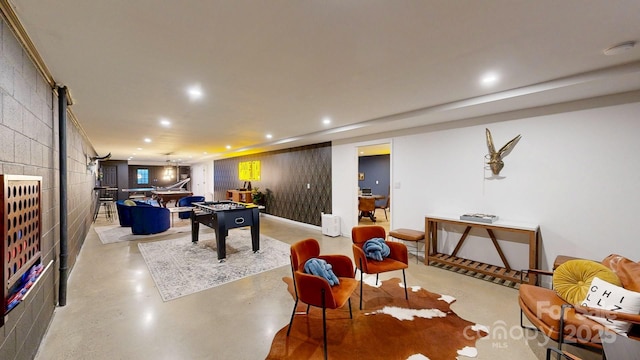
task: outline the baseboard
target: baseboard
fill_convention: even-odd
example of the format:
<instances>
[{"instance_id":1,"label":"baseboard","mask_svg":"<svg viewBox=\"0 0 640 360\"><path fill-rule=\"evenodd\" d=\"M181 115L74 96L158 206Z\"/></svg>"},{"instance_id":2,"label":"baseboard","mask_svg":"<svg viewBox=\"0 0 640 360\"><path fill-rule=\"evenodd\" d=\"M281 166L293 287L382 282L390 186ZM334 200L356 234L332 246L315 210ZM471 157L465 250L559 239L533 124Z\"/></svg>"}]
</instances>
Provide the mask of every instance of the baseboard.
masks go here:
<instances>
[{"instance_id":1,"label":"baseboard","mask_svg":"<svg viewBox=\"0 0 640 360\"><path fill-rule=\"evenodd\" d=\"M267 217L274 220L285 222L291 224L300 226L316 230L321 231L321 227L306 223L304 223L272 215L263 213L262 212L260 216Z\"/></svg>"}]
</instances>

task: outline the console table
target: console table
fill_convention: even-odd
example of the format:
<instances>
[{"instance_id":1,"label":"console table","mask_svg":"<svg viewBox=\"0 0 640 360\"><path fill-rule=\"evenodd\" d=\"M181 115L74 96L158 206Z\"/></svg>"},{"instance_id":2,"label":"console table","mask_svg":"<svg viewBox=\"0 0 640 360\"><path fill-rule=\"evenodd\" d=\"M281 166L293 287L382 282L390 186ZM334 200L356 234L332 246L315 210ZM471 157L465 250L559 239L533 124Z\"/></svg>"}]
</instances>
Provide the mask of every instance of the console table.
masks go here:
<instances>
[{"instance_id":1,"label":"console table","mask_svg":"<svg viewBox=\"0 0 640 360\"><path fill-rule=\"evenodd\" d=\"M479 222L462 220L455 216L427 215L425 219L425 250L428 254L425 258L425 264L429 265L431 261L441 263L516 282L521 282L521 276L524 275L522 279L531 284L535 284L536 276L527 276L518 271L512 269L500 247L494 232L498 230L526 234L528 238L529 256L529 269L539 269L539 225L499 220L491 224ZM482 228L486 230L505 267L496 266L458 257L457 254L472 228ZM437 252L438 235L437 237L438 224L451 224L465 226L464 231L454 250L450 255Z\"/></svg>"},{"instance_id":2,"label":"console table","mask_svg":"<svg viewBox=\"0 0 640 360\"><path fill-rule=\"evenodd\" d=\"M252 191L238 190L227 190L226 195L227 200L230 200L234 202L248 203L252 203L253 199L252 198Z\"/></svg>"}]
</instances>

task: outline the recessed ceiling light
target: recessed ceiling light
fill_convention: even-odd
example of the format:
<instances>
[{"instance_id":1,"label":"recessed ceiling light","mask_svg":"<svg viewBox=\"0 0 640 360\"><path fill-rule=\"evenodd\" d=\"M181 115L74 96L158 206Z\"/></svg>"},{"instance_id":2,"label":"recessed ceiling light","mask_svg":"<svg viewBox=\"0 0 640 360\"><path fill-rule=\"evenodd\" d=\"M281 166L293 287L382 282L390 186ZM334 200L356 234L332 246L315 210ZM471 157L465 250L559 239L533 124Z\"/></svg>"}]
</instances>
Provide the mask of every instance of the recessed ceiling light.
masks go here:
<instances>
[{"instance_id":1,"label":"recessed ceiling light","mask_svg":"<svg viewBox=\"0 0 640 360\"><path fill-rule=\"evenodd\" d=\"M187 89L187 93L191 101L195 101L201 99L203 96L203 92L199 85L196 85L192 86Z\"/></svg>"},{"instance_id":2,"label":"recessed ceiling light","mask_svg":"<svg viewBox=\"0 0 640 360\"><path fill-rule=\"evenodd\" d=\"M626 52L634 48L636 44L636 41L625 41L627 42L620 43L613 46L607 49L603 50L604 55L616 55L621 53Z\"/></svg>"},{"instance_id":3,"label":"recessed ceiling light","mask_svg":"<svg viewBox=\"0 0 640 360\"><path fill-rule=\"evenodd\" d=\"M498 82L499 78L497 74L495 73L488 73L483 76L482 77L480 81L483 86L490 86L494 85Z\"/></svg>"},{"instance_id":4,"label":"recessed ceiling light","mask_svg":"<svg viewBox=\"0 0 640 360\"><path fill-rule=\"evenodd\" d=\"M145 137L144 142L149 143L153 142L152 141L150 138L146 138Z\"/></svg>"},{"instance_id":5,"label":"recessed ceiling light","mask_svg":"<svg viewBox=\"0 0 640 360\"><path fill-rule=\"evenodd\" d=\"M228 145L226 147L227 150L231 149L231 147L232 146Z\"/></svg>"},{"instance_id":6,"label":"recessed ceiling light","mask_svg":"<svg viewBox=\"0 0 640 360\"><path fill-rule=\"evenodd\" d=\"M143 148L140 148L140 147L136 149L139 151L143 150Z\"/></svg>"},{"instance_id":7,"label":"recessed ceiling light","mask_svg":"<svg viewBox=\"0 0 640 360\"><path fill-rule=\"evenodd\" d=\"M165 127L169 127L171 125L171 121L167 120L169 119L163 118L160 120L160 124Z\"/></svg>"},{"instance_id":8,"label":"recessed ceiling light","mask_svg":"<svg viewBox=\"0 0 640 360\"><path fill-rule=\"evenodd\" d=\"M326 117L322 119L323 123L323 124L327 125L331 124L331 118L327 117Z\"/></svg>"},{"instance_id":9,"label":"recessed ceiling light","mask_svg":"<svg viewBox=\"0 0 640 360\"><path fill-rule=\"evenodd\" d=\"M266 138L268 139L272 139L273 135L272 137L272 134L266 134Z\"/></svg>"}]
</instances>

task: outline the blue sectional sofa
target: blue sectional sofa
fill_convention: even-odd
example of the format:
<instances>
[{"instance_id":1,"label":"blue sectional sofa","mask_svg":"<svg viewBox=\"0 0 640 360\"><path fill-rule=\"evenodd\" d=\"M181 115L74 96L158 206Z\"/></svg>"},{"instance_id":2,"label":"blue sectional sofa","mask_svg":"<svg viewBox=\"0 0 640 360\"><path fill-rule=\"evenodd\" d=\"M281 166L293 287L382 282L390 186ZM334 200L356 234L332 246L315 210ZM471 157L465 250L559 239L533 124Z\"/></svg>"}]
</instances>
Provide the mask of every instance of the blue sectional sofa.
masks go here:
<instances>
[{"instance_id":1,"label":"blue sectional sofa","mask_svg":"<svg viewBox=\"0 0 640 360\"><path fill-rule=\"evenodd\" d=\"M135 205L126 205L124 201L117 201L116 203L120 224L122 226L130 226L133 234L138 235L145 235L163 232L169 229L171 225L170 211L162 207L156 207L140 201L134 201Z\"/></svg>"},{"instance_id":2,"label":"blue sectional sofa","mask_svg":"<svg viewBox=\"0 0 640 360\"><path fill-rule=\"evenodd\" d=\"M132 233L136 235L142 235L153 234L163 232L169 229L171 225L170 212L168 209L162 207L146 206L131 206L132 224Z\"/></svg>"},{"instance_id":3,"label":"blue sectional sofa","mask_svg":"<svg viewBox=\"0 0 640 360\"><path fill-rule=\"evenodd\" d=\"M132 223L131 210L130 210L133 205L126 205L124 201L131 202L131 200L119 200L115 202L119 221L121 226L126 227L131 227ZM153 206L141 201L132 201L137 206L148 206L146 207Z\"/></svg>"}]
</instances>

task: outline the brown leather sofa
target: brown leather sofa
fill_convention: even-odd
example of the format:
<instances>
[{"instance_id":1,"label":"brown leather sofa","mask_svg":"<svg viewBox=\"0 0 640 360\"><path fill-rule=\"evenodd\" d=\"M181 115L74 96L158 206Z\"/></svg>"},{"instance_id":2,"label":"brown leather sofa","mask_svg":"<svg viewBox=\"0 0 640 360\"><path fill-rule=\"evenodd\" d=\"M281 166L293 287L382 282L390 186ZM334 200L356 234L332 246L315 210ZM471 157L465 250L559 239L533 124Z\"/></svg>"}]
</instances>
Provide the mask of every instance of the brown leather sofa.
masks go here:
<instances>
[{"instance_id":1,"label":"brown leather sofa","mask_svg":"<svg viewBox=\"0 0 640 360\"><path fill-rule=\"evenodd\" d=\"M558 348L561 349L563 344L569 343L582 347L594 349L602 349L602 340L599 333L601 331L611 334L611 330L600 323L584 316L588 315L603 318L627 321L633 324L627 334L630 339L640 340L640 315L608 311L586 307L578 304L570 304L559 296L555 290L527 284L521 284L519 290L518 300L521 311L521 326L525 328L531 328L523 324L523 314L536 329L558 343ZM600 263L613 271L619 278L623 288L636 292L640 292L640 263L634 262L619 255L614 254L607 257ZM574 259L570 257L559 257L554 264L554 270L565 261ZM528 270L538 275L553 275L553 272L537 270Z\"/></svg>"}]
</instances>

